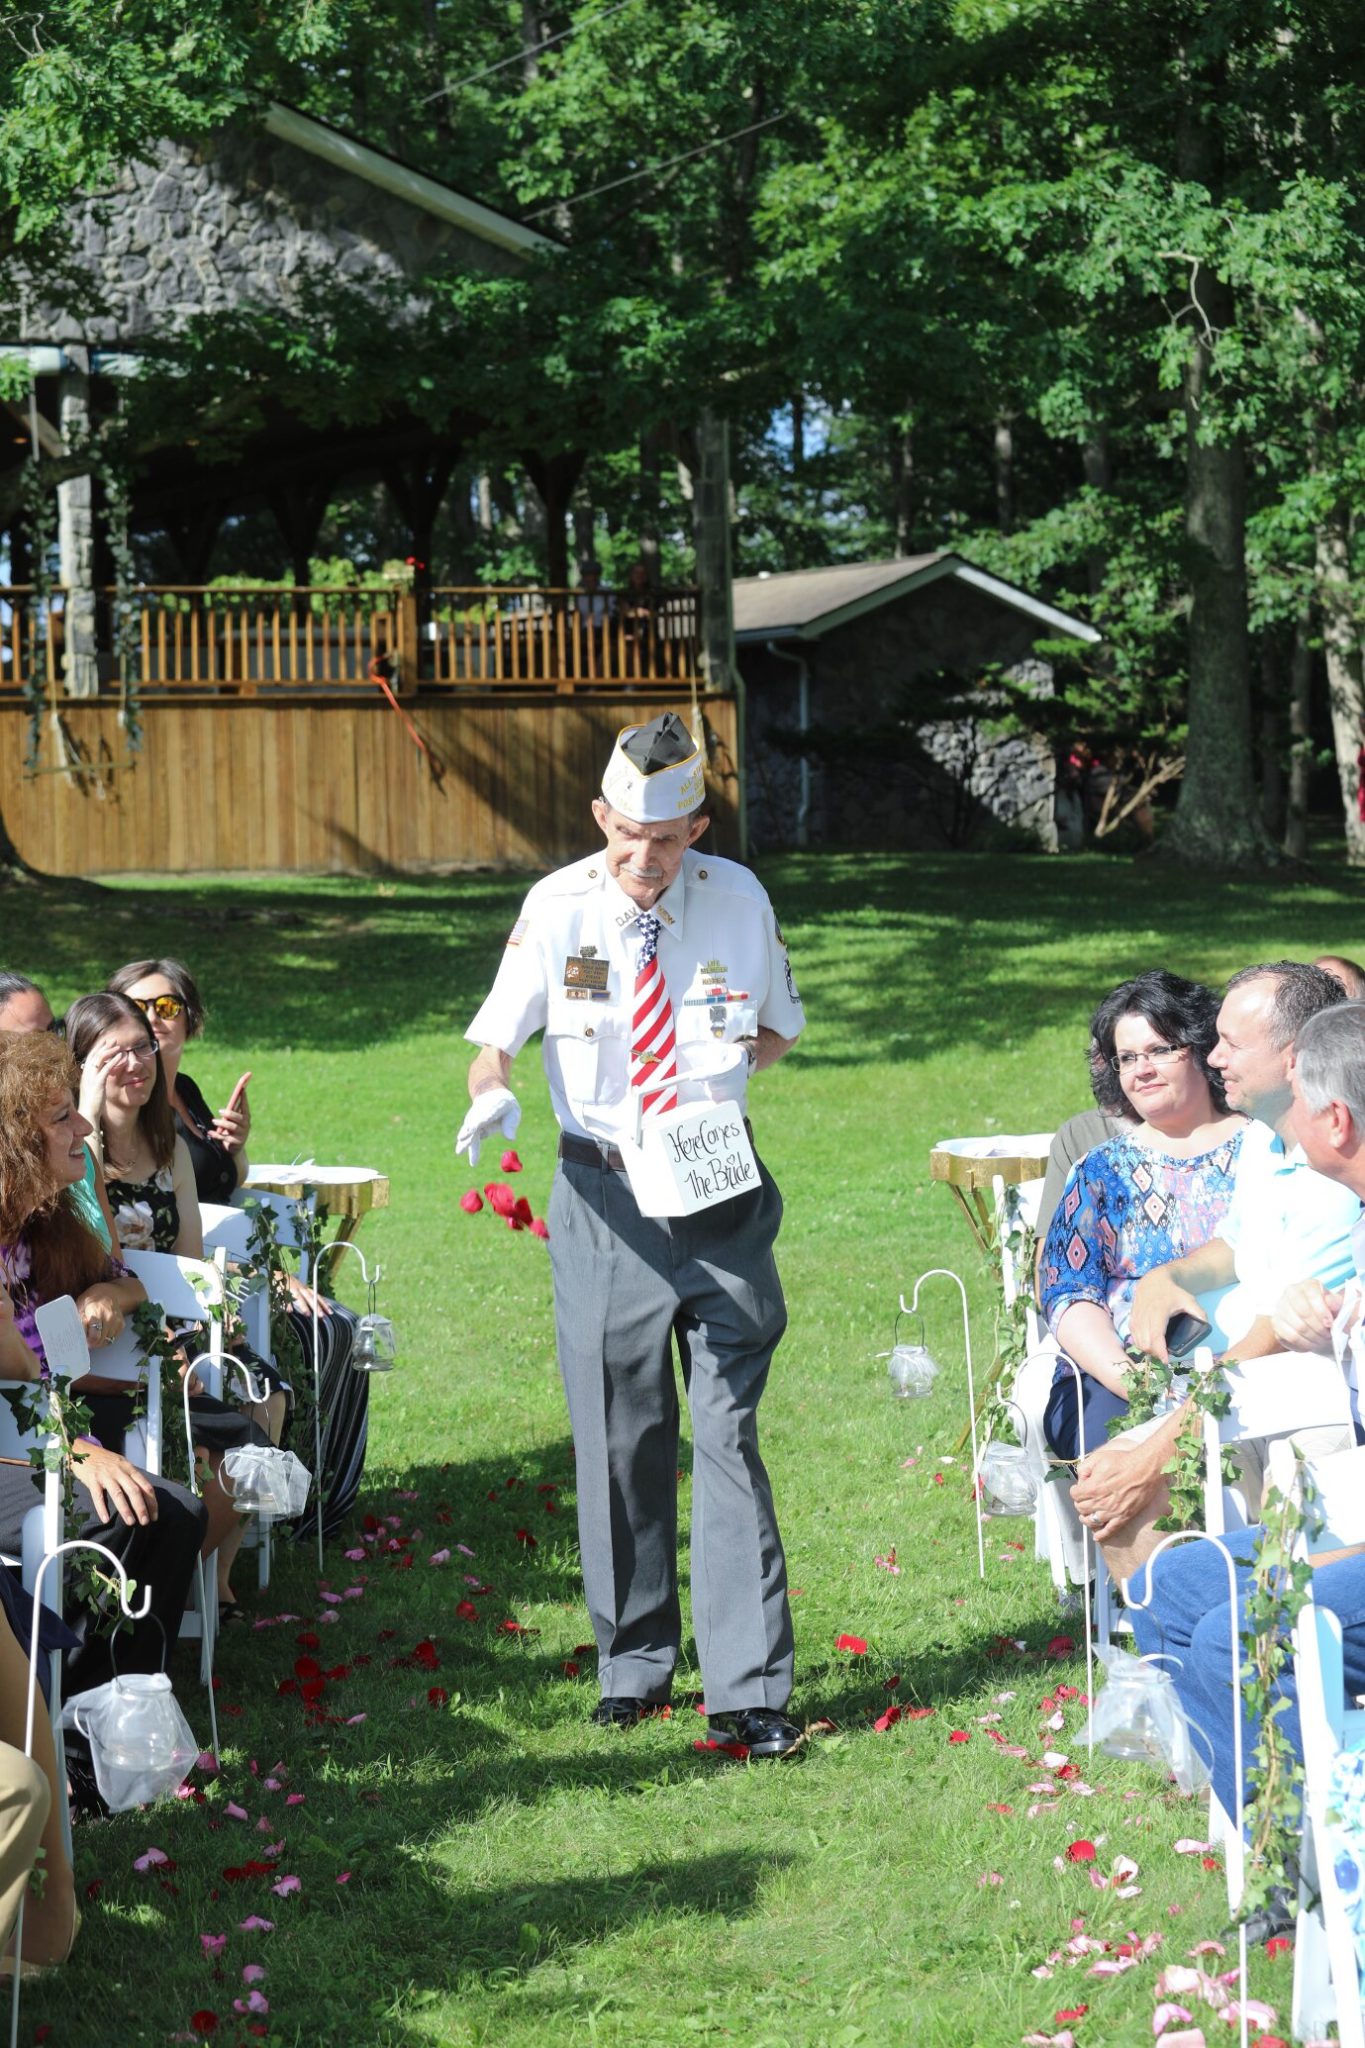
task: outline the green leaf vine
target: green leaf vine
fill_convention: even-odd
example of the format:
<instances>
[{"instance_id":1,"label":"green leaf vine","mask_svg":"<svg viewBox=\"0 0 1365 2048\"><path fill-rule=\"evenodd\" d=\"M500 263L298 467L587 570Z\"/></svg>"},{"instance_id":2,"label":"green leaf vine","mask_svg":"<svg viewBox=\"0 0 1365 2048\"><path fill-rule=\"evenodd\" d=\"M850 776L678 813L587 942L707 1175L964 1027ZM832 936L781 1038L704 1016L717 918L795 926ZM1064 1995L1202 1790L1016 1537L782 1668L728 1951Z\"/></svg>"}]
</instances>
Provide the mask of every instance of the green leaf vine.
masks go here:
<instances>
[{"instance_id":1,"label":"green leaf vine","mask_svg":"<svg viewBox=\"0 0 1365 2048\"><path fill-rule=\"evenodd\" d=\"M1301 1455L1296 1452L1298 1498L1271 1486L1266 1493L1240 1637L1247 1658L1241 1669L1243 1710L1259 1724L1259 1738L1246 1772L1251 1789L1246 1881L1239 1914L1243 1919L1267 1904L1276 1888L1297 1889L1304 1771L1284 1732L1283 1717L1289 1704L1282 1692L1282 1678L1292 1659L1293 1624L1311 1597L1312 1569L1309 1560L1293 1555L1298 1534L1321 1527L1316 1491Z\"/></svg>"},{"instance_id":2,"label":"green leaf vine","mask_svg":"<svg viewBox=\"0 0 1365 2048\"><path fill-rule=\"evenodd\" d=\"M1222 1364L1205 1373L1191 1372L1181 1363L1158 1359L1153 1354L1132 1354L1127 1376L1128 1414L1110 1421L1107 1434L1112 1437L1162 1416L1182 1400L1188 1405L1169 1461L1163 1469L1169 1485L1169 1510L1155 1524L1158 1533L1205 1528L1206 1458L1202 1418L1206 1415L1220 1421L1230 1411L1231 1395ZM1239 1476L1234 1448L1223 1444L1220 1455L1220 1478L1223 1484L1234 1484Z\"/></svg>"}]
</instances>

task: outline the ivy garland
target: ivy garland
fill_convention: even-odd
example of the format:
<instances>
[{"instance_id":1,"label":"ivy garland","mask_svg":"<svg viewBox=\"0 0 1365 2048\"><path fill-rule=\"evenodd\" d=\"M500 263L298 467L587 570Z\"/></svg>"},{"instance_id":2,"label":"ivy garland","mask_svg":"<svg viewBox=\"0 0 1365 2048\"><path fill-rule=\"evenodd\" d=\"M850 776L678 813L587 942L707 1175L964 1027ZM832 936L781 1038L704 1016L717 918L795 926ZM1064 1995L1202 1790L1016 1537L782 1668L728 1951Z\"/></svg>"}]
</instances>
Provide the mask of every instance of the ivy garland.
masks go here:
<instances>
[{"instance_id":1,"label":"ivy garland","mask_svg":"<svg viewBox=\"0 0 1365 2048\"><path fill-rule=\"evenodd\" d=\"M30 777L37 774L49 688L46 634L42 630L50 616L53 582L49 559L56 535L55 496L48 486L42 461L31 460L25 465L20 484L22 515L31 554L32 595L27 634L28 657L24 664L23 693L30 714L23 772Z\"/></svg>"},{"instance_id":2,"label":"ivy garland","mask_svg":"<svg viewBox=\"0 0 1365 2048\"><path fill-rule=\"evenodd\" d=\"M97 470L104 493L106 512L106 539L114 565L114 587L112 611L112 649L120 690L119 722L124 732L128 755L135 756L141 749L143 732L138 670L138 608L135 595L136 569L130 538L130 489L126 473L108 450L98 459Z\"/></svg>"},{"instance_id":3,"label":"ivy garland","mask_svg":"<svg viewBox=\"0 0 1365 2048\"><path fill-rule=\"evenodd\" d=\"M1259 1738L1247 1773L1252 1790L1248 1867L1240 1915L1243 1919L1268 1904L1275 1889L1297 1890L1304 1771L1285 1734L1282 1719L1288 1705L1280 1684L1291 1659L1294 1622L1311 1596L1312 1568L1307 1559L1294 1556L1295 1537L1305 1528L1311 1532L1321 1525L1317 1494L1300 1453L1296 1453L1298 1498L1269 1487L1263 1505L1261 1531L1253 1560L1240 1639L1247 1656L1241 1671L1243 1708L1259 1725Z\"/></svg>"},{"instance_id":4,"label":"ivy garland","mask_svg":"<svg viewBox=\"0 0 1365 2048\"><path fill-rule=\"evenodd\" d=\"M1189 1370L1180 1363L1141 1354L1134 1356L1127 1375L1128 1415L1111 1420L1107 1431L1110 1437L1157 1418L1183 1399L1189 1404L1165 1472L1169 1488L1169 1509L1154 1525L1160 1533L1205 1528L1204 1498L1207 1467L1202 1418L1206 1415L1219 1420L1230 1411L1231 1395L1222 1365L1190 1375L1188 1387L1182 1385ZM1239 1475L1233 1447L1226 1445L1221 1448L1220 1475L1223 1484L1235 1483Z\"/></svg>"},{"instance_id":5,"label":"ivy garland","mask_svg":"<svg viewBox=\"0 0 1365 2048\"><path fill-rule=\"evenodd\" d=\"M63 1520L69 1528L78 1525L75 1495L76 1469L75 1445L90 1434L92 1416L88 1406L68 1390L64 1392L44 1362L37 1380L2 1389L21 1434L39 1439L30 1445L27 1459L36 1472L56 1472L61 1480ZM102 1610L108 1595L118 1596L120 1583L97 1562L89 1550L67 1560L68 1586L79 1601ZM116 1629L120 1620L110 1615Z\"/></svg>"}]
</instances>

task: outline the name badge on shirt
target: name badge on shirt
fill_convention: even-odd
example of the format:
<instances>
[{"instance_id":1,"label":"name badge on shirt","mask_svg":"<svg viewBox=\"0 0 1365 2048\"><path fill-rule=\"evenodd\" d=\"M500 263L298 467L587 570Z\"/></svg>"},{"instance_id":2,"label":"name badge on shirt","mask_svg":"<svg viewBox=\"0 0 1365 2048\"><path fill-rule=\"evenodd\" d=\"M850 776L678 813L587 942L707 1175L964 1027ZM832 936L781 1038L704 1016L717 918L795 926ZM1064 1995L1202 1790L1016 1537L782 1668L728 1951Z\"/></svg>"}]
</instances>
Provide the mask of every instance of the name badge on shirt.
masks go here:
<instances>
[{"instance_id":1,"label":"name badge on shirt","mask_svg":"<svg viewBox=\"0 0 1365 2048\"><path fill-rule=\"evenodd\" d=\"M571 955L565 960L563 980L566 993L578 996L604 996L608 993L609 969L607 960L597 957L590 948L579 955Z\"/></svg>"}]
</instances>

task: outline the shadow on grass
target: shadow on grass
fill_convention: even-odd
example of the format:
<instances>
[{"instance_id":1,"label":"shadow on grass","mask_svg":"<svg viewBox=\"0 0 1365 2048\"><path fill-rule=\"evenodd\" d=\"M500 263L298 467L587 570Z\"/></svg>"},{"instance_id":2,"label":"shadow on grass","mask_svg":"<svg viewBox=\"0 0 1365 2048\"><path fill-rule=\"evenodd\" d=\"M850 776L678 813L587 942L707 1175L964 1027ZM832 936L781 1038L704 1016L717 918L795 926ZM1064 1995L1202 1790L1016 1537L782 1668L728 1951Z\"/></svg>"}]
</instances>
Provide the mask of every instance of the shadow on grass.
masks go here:
<instances>
[{"instance_id":1,"label":"shadow on grass","mask_svg":"<svg viewBox=\"0 0 1365 2048\"><path fill-rule=\"evenodd\" d=\"M771 858L762 870L788 932L815 1026L796 1056L804 1064L844 1067L885 1059L911 1063L953 1047L998 1044L1002 1036L1070 1026L1080 1047L1094 1002L1116 981L1154 963L1209 974L1209 932L1217 932L1217 972L1282 952L1306 958L1326 945L1359 951L1365 919L1365 878L1344 869L1284 880L1170 872L1099 857L847 854ZM188 960L218 1021L238 1045L338 1051L368 1049L411 1033L464 1027L492 981L505 937L531 877L474 873L454 876L213 878L185 883L135 880L106 891L93 910L89 891L44 890L41 941L20 893L0 898L0 963L32 973L64 1004L130 958L167 951ZM1034 952L1050 954L1033 977L1018 972Z\"/></svg>"}]
</instances>

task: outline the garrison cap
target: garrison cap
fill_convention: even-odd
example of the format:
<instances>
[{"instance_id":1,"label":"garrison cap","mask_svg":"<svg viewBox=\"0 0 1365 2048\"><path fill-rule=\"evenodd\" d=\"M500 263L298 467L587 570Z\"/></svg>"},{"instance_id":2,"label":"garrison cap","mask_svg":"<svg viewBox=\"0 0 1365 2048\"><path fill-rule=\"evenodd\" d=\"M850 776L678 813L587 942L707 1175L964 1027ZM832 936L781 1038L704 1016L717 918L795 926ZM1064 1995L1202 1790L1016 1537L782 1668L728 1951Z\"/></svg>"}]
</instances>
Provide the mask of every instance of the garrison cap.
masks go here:
<instances>
[{"instance_id":1,"label":"garrison cap","mask_svg":"<svg viewBox=\"0 0 1365 2048\"><path fill-rule=\"evenodd\" d=\"M704 754L681 718L669 711L641 726L624 728L619 734L602 781L602 796L618 813L636 823L662 823L694 811L705 799Z\"/></svg>"}]
</instances>

